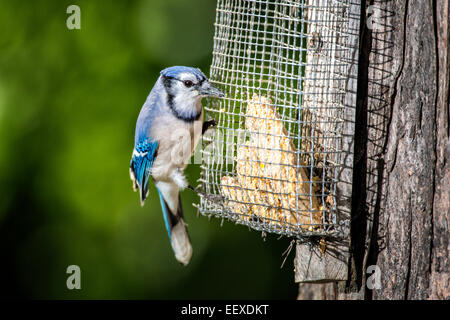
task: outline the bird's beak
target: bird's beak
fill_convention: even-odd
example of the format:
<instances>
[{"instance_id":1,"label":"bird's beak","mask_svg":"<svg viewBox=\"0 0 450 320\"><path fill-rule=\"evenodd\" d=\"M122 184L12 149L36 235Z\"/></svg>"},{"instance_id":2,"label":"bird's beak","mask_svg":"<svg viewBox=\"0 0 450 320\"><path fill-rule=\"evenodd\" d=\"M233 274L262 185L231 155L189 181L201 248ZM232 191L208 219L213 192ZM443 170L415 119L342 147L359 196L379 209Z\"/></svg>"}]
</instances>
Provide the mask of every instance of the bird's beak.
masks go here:
<instances>
[{"instance_id":1,"label":"bird's beak","mask_svg":"<svg viewBox=\"0 0 450 320\"><path fill-rule=\"evenodd\" d=\"M225 97L225 94L221 91L215 87L208 83L209 84L205 84L202 88L200 88L199 92L202 96L206 96L220 98Z\"/></svg>"}]
</instances>

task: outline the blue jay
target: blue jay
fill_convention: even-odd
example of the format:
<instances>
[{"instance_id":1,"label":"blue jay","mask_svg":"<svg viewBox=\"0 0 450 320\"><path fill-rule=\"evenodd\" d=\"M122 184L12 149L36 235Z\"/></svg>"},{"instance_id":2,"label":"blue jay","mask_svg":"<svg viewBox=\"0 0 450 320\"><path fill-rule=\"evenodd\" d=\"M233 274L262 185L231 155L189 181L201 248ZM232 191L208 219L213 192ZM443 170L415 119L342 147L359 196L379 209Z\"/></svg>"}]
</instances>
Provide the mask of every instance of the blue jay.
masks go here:
<instances>
[{"instance_id":1,"label":"blue jay","mask_svg":"<svg viewBox=\"0 0 450 320\"><path fill-rule=\"evenodd\" d=\"M203 97L224 97L223 93L211 85L207 78L199 69L180 66L175 66L164 69L147 98L141 110L137 121L135 135L135 143L130 166L130 173L134 189L139 191L142 206L148 195L150 177L152 178L158 191L163 213L165 224L176 259L184 265L188 264L193 251L184 221L179 192L187 187L195 191L188 183L183 172L202 134L210 127L216 124L215 120L203 121L203 110L201 101Z\"/></svg>"}]
</instances>

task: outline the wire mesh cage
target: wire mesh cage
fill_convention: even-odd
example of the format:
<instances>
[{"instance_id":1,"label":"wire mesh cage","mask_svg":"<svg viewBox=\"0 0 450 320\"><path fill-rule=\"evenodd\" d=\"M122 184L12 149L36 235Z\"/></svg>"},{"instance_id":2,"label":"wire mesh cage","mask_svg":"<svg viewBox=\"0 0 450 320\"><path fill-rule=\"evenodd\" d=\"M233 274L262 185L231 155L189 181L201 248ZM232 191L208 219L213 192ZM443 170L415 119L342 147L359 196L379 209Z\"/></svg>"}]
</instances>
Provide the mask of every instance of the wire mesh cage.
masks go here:
<instances>
[{"instance_id":1,"label":"wire mesh cage","mask_svg":"<svg viewBox=\"0 0 450 320\"><path fill-rule=\"evenodd\" d=\"M343 164L343 136L347 87L351 63L350 50L355 44L349 40L349 0L217 0L213 58L210 77L211 82L222 88L228 95L225 99L210 101L206 108L208 114L219 122L216 131L202 138L202 170L200 182L205 193L216 196L217 201L201 196L199 207L200 213L228 219L260 231L276 233L299 238L317 235L340 235L344 223L338 214L337 191L338 176Z\"/></svg>"}]
</instances>

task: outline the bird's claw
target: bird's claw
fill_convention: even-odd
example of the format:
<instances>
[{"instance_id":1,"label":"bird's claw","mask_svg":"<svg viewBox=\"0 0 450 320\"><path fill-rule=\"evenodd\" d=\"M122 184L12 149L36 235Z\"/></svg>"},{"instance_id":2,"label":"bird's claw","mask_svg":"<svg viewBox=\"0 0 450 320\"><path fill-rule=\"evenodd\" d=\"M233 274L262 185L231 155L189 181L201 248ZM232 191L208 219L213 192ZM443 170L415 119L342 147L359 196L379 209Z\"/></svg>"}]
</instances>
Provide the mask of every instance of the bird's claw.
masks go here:
<instances>
[{"instance_id":1,"label":"bird's claw","mask_svg":"<svg viewBox=\"0 0 450 320\"><path fill-rule=\"evenodd\" d=\"M195 188L189 185L188 189L189 188L190 189L207 200L212 202L216 204L219 204L223 202L225 198L224 197L220 195L210 194L206 193L201 190L200 191L200 187Z\"/></svg>"},{"instance_id":2,"label":"bird's claw","mask_svg":"<svg viewBox=\"0 0 450 320\"><path fill-rule=\"evenodd\" d=\"M210 123L210 127L214 127L217 126L218 123L217 122L215 119L212 119L208 121Z\"/></svg>"},{"instance_id":3,"label":"bird's claw","mask_svg":"<svg viewBox=\"0 0 450 320\"><path fill-rule=\"evenodd\" d=\"M203 123L202 130L202 134L204 134L209 128L217 126L218 123L217 122L215 119L211 119L209 120L208 120Z\"/></svg>"}]
</instances>

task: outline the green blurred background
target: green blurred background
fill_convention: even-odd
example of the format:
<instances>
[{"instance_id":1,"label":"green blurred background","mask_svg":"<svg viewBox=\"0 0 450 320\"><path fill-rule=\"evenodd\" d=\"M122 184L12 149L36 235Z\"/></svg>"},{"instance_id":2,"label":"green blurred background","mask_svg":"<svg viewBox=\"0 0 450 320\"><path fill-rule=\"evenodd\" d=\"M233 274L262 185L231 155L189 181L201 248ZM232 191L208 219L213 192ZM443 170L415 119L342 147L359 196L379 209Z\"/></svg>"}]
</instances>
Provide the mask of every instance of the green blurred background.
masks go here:
<instances>
[{"instance_id":1,"label":"green blurred background","mask_svg":"<svg viewBox=\"0 0 450 320\"><path fill-rule=\"evenodd\" d=\"M165 229L158 198L152 186L145 208L140 207L138 194L133 192L128 170L134 139L134 128L138 113L161 69L173 65L199 66L208 76L212 56L215 10L215 1L211 0L69 1L26 1L1 0L0 5L0 264L2 279L1 296L18 298L147 299L219 298L292 299L296 298L297 286L293 281L292 254L281 270L282 254L289 244L289 239L270 236L264 242L260 234L245 227L197 215L197 211L191 204L199 199L189 190L182 193L183 205L194 249L193 259L187 267L180 266L174 258ZM67 290L66 285L66 267L73 264L81 267L81 290ZM81 30L66 29L67 8L72 3L81 7ZM186 174L192 184L196 184L200 172L199 165L189 165Z\"/></svg>"}]
</instances>

